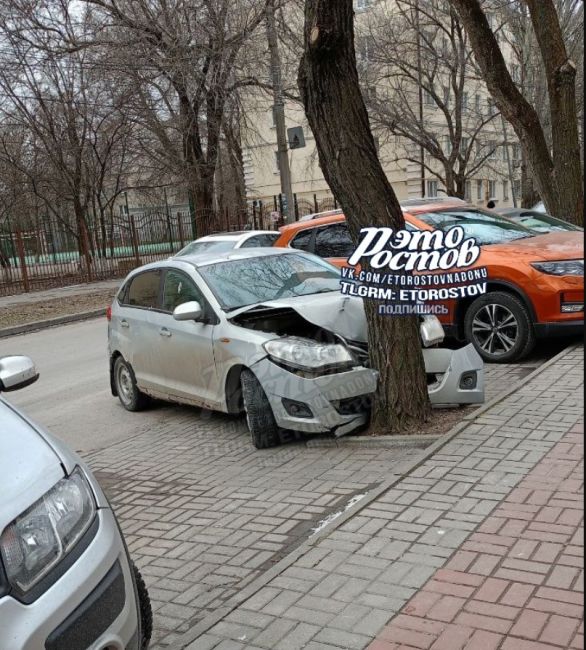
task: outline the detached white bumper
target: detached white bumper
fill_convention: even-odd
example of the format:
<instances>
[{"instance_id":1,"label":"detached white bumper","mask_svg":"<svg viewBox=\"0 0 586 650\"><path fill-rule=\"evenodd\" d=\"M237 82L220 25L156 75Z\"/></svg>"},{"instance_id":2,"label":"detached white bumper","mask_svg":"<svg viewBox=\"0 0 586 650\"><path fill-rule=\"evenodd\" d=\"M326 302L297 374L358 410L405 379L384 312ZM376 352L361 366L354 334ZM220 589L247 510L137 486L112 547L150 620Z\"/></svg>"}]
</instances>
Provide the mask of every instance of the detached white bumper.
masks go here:
<instances>
[{"instance_id":1,"label":"detached white bumper","mask_svg":"<svg viewBox=\"0 0 586 650\"><path fill-rule=\"evenodd\" d=\"M472 344L458 350L438 349L427 349L423 352L426 370L428 374L436 375L436 382L429 386L429 394L432 405L436 407L475 404L482 404L485 400L484 362Z\"/></svg>"}]
</instances>

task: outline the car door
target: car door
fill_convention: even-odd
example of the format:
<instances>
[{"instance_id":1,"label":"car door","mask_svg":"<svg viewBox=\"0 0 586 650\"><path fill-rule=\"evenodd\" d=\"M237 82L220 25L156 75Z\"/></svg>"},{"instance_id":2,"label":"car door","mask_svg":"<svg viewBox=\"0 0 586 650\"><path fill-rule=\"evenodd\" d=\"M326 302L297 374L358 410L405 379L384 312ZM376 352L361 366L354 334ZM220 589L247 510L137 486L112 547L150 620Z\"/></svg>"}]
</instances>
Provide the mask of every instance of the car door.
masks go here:
<instances>
[{"instance_id":1,"label":"car door","mask_svg":"<svg viewBox=\"0 0 586 650\"><path fill-rule=\"evenodd\" d=\"M151 316L157 332L156 352L158 360L159 372L165 391L171 398L205 407L218 408L218 380L213 351L213 334L217 318L193 278L181 270L168 268L164 271L161 304L160 309ZM173 317L174 311L179 305L196 300L200 304L206 315L206 322L188 321L184 322L176 321Z\"/></svg>"},{"instance_id":2,"label":"car door","mask_svg":"<svg viewBox=\"0 0 586 650\"><path fill-rule=\"evenodd\" d=\"M118 299L119 304L113 316L112 328L116 333L116 340L114 346L132 366L139 387L147 390L156 388L158 384L157 373L157 359L155 354L156 330L150 318L153 309L157 309L160 290L161 270L149 270L133 276L129 281Z\"/></svg>"}]
</instances>

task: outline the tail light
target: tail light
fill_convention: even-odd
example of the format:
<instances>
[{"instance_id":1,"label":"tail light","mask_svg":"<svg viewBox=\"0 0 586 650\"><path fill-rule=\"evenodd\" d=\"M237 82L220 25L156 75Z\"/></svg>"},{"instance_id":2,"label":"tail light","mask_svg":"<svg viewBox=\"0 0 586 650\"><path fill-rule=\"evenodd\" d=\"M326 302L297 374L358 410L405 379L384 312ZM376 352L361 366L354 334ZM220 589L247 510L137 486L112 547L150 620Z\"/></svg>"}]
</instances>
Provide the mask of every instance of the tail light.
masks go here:
<instances>
[{"instance_id":1,"label":"tail light","mask_svg":"<svg viewBox=\"0 0 586 650\"><path fill-rule=\"evenodd\" d=\"M109 323L111 321L112 317L112 308L110 305L106 310L106 317Z\"/></svg>"}]
</instances>

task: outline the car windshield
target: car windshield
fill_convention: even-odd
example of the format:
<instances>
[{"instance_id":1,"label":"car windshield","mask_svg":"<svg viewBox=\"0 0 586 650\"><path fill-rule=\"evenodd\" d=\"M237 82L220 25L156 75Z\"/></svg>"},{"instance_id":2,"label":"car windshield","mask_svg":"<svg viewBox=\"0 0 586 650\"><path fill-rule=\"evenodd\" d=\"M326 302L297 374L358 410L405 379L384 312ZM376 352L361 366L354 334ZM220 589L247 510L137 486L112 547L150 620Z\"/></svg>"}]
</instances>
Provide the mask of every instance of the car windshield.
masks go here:
<instances>
[{"instance_id":1,"label":"car windshield","mask_svg":"<svg viewBox=\"0 0 586 650\"><path fill-rule=\"evenodd\" d=\"M271 301L340 290L340 270L320 259L294 253L254 257L217 263L198 269L224 311L231 311L243 307Z\"/></svg>"},{"instance_id":2,"label":"car windshield","mask_svg":"<svg viewBox=\"0 0 586 650\"><path fill-rule=\"evenodd\" d=\"M526 227L533 230L539 230L540 232L561 231L573 231L578 229L577 227L560 219L556 218L544 213L532 212L528 211L508 217L512 219Z\"/></svg>"},{"instance_id":3,"label":"car windshield","mask_svg":"<svg viewBox=\"0 0 586 650\"><path fill-rule=\"evenodd\" d=\"M235 246L236 242L233 240L209 240L205 241L198 241L192 242L176 254L177 257L196 255L207 253L220 253L232 250Z\"/></svg>"},{"instance_id":4,"label":"car windshield","mask_svg":"<svg viewBox=\"0 0 586 650\"><path fill-rule=\"evenodd\" d=\"M420 213L415 216L427 224L443 231L447 231L457 226L462 227L467 237L474 238L479 245L497 244L535 236L534 232L510 220L495 214L490 214L477 209L450 209L427 213Z\"/></svg>"}]
</instances>

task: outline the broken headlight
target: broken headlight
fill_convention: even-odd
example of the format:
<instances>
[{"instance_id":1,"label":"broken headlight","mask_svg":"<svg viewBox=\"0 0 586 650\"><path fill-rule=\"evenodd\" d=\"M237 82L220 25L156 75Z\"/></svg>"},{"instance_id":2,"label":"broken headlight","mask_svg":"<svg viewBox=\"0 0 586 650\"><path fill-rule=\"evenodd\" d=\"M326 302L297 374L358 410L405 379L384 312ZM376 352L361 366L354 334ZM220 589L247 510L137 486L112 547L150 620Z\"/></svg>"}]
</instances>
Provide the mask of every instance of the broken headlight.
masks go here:
<instances>
[{"instance_id":1,"label":"broken headlight","mask_svg":"<svg viewBox=\"0 0 586 650\"><path fill-rule=\"evenodd\" d=\"M319 343L315 341L298 337L288 337L271 341L264 344L264 348L272 360L282 365L293 369L314 372L325 372L331 370L341 371L355 366L355 361L349 350L341 344L331 344Z\"/></svg>"}]
</instances>

